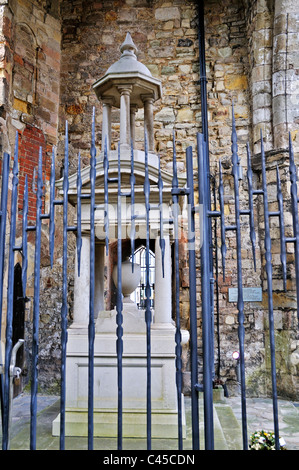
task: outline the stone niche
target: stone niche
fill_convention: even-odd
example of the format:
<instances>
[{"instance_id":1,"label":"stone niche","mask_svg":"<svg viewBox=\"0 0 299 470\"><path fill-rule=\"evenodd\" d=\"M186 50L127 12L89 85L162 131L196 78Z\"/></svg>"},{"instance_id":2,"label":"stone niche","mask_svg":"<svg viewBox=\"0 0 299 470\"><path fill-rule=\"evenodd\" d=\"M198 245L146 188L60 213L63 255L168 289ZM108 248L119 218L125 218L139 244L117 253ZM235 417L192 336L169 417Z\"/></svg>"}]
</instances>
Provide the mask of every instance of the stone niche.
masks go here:
<instances>
[{"instance_id":1,"label":"stone niche","mask_svg":"<svg viewBox=\"0 0 299 470\"><path fill-rule=\"evenodd\" d=\"M134 113L137 108L143 106L145 110L145 127L148 137L148 173L151 186L150 203L157 207L159 200L158 182L159 170L159 159L154 152L152 103L161 97L161 83L152 77L148 69L136 60L136 48L129 33L121 47L122 56L94 86L96 94L103 102L103 138L106 144L109 160L108 178L118 178L118 152L110 150L111 106L120 107L120 159L122 192L130 192L131 156L131 141L134 148ZM159 211L153 209L150 213L150 229L151 245L155 254L155 303L150 333L151 337L151 414L153 438L178 438L178 414L175 357L175 327L172 317L172 273L171 244L173 240L172 225L165 225L163 234L165 241L164 277L162 273L162 258L160 246L160 226ZM78 277L76 261L74 293L74 320L68 331L66 378L66 436L87 436L88 386L88 339L90 264L90 199L82 199L82 233L81 271ZM105 239L103 211L99 210L95 212L96 257L95 262L95 297L94 301L96 322L94 365L94 436L113 437L117 436L117 405L118 389L117 385L116 322L116 309L105 310L104 291ZM145 312L127 297L130 291L124 291L125 281L123 287L123 354L122 358L123 376L123 437L146 438L147 357ZM134 158L135 190L135 206L144 207L145 152L133 149ZM117 185L109 185L109 241L117 239ZM172 197L171 193L172 175L161 170L163 185L163 215L165 219L170 218ZM96 165L95 203L101 205L104 201L104 180L103 155L99 155ZM122 208L122 242L126 241L130 232L130 198L126 198ZM145 220L136 220L136 247L146 239ZM69 177L69 202L75 206L77 201L76 175ZM82 194L90 192L90 167L82 169ZM59 435L59 415L53 423L53 435ZM122 264L123 278L129 276L132 268L125 274L128 260ZM183 435L186 435L184 406L182 412ZM182 343L188 342L188 331L182 331ZM185 186L185 178L179 178L180 187ZM61 192L63 187L61 179L56 185Z\"/></svg>"}]
</instances>

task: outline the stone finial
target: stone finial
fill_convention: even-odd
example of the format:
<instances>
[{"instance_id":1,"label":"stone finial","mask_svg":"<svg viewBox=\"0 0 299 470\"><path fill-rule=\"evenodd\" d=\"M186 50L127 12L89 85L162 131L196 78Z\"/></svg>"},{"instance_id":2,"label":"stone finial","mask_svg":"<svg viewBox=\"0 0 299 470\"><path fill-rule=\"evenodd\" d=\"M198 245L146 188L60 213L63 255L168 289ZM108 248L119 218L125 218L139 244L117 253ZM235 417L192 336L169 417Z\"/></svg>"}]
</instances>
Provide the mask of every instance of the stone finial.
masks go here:
<instances>
[{"instance_id":1,"label":"stone finial","mask_svg":"<svg viewBox=\"0 0 299 470\"><path fill-rule=\"evenodd\" d=\"M129 32L128 31L125 40L122 45L121 44L120 50L123 55L128 54L135 56L138 51L138 50L132 39L132 38Z\"/></svg>"}]
</instances>

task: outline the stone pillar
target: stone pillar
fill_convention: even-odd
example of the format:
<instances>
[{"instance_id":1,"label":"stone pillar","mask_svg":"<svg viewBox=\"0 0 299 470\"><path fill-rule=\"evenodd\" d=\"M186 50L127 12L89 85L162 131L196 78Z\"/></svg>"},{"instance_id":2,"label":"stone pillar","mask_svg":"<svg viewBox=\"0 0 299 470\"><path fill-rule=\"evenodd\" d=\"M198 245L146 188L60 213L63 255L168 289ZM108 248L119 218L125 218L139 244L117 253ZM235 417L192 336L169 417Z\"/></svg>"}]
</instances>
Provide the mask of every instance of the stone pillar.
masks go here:
<instances>
[{"instance_id":1,"label":"stone pillar","mask_svg":"<svg viewBox=\"0 0 299 470\"><path fill-rule=\"evenodd\" d=\"M253 149L254 153L260 153L260 134L262 129L265 150L271 150L273 147L272 110L272 60L273 20L272 15L267 2L263 0L258 0L252 7L253 9L250 27L252 30L252 40L249 44L250 52L250 57L252 61L251 80L252 106Z\"/></svg>"},{"instance_id":2,"label":"stone pillar","mask_svg":"<svg viewBox=\"0 0 299 470\"><path fill-rule=\"evenodd\" d=\"M96 244L95 247L95 289L94 308L95 318L97 318L99 312L105 310L104 301L104 270L105 258L104 251L105 247L104 244Z\"/></svg>"},{"instance_id":3,"label":"stone pillar","mask_svg":"<svg viewBox=\"0 0 299 470\"><path fill-rule=\"evenodd\" d=\"M162 253L160 247L160 239L158 236L155 241L155 323L171 323L172 299L172 274L170 241L169 236L165 236L164 272L164 276L163 278L162 263Z\"/></svg>"},{"instance_id":4,"label":"stone pillar","mask_svg":"<svg viewBox=\"0 0 299 470\"><path fill-rule=\"evenodd\" d=\"M108 152L110 151L111 147L111 102L105 100L105 102L103 102L103 106L102 127L102 151L104 150L105 146L105 139L107 139L107 148Z\"/></svg>"},{"instance_id":5,"label":"stone pillar","mask_svg":"<svg viewBox=\"0 0 299 470\"><path fill-rule=\"evenodd\" d=\"M130 125L131 141L133 144L133 148L135 148L135 115L137 110L137 106L135 105L131 105L130 108Z\"/></svg>"},{"instance_id":6,"label":"stone pillar","mask_svg":"<svg viewBox=\"0 0 299 470\"><path fill-rule=\"evenodd\" d=\"M153 106L154 100L152 96L153 95L144 95L146 96L142 96L142 97L144 104L144 121L145 129L147 133L148 143L148 149L150 152L154 152L154 127L153 110Z\"/></svg>"},{"instance_id":7,"label":"stone pillar","mask_svg":"<svg viewBox=\"0 0 299 470\"><path fill-rule=\"evenodd\" d=\"M126 150L130 149L130 141L131 137L130 126L130 95L132 90L132 86L125 86L121 87L117 87L121 95L120 100L120 146L121 150Z\"/></svg>"},{"instance_id":8,"label":"stone pillar","mask_svg":"<svg viewBox=\"0 0 299 470\"><path fill-rule=\"evenodd\" d=\"M77 253L76 251L75 267L74 290L74 309L73 313L74 321L72 327L76 327L87 328L89 320L89 306L90 284L90 235L82 235L81 263L80 270L80 277L78 276Z\"/></svg>"},{"instance_id":9,"label":"stone pillar","mask_svg":"<svg viewBox=\"0 0 299 470\"><path fill-rule=\"evenodd\" d=\"M298 2L295 0L275 0L274 23L273 52L273 118L274 140L275 148L288 148L288 133L293 131L295 137L296 129L296 123L299 117L299 77L296 72L298 68L298 36L299 32L298 15ZM294 151L299 145L295 140L294 145Z\"/></svg>"}]
</instances>

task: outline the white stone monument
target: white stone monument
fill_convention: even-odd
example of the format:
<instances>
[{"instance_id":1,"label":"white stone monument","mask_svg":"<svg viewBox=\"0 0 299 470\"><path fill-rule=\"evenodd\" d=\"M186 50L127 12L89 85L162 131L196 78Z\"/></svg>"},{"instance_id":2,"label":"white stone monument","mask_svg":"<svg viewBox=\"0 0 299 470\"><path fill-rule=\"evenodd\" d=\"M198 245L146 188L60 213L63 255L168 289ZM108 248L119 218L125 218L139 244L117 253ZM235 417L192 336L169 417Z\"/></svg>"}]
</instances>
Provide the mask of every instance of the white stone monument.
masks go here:
<instances>
[{"instance_id":1,"label":"white stone monument","mask_svg":"<svg viewBox=\"0 0 299 470\"><path fill-rule=\"evenodd\" d=\"M122 56L93 87L103 105L102 140L107 139L109 162L109 178L118 177L118 156L116 151L111 151L111 106L120 107L120 133L121 177L123 191L130 190L131 154L130 143L134 136L134 114L137 108L144 107L144 125L147 130L149 145L149 177L151 185L150 204L159 204L158 183L158 157L154 152L154 137L153 102L161 97L161 84L136 57L136 47L128 33L126 39L121 48ZM165 227L165 243L164 278L162 274L162 259L159 241L159 211L150 211L150 231L155 247L155 304L151 329L151 388L152 438L178 438L178 415L175 373L175 327L172 318L172 294L171 225ZM90 208L88 199L82 199L82 244L80 277L75 273L73 322L68 331L66 375L66 436L87 436L88 370L88 344L90 251ZM104 293L105 237L102 211L95 211L96 250L95 275L95 304L96 330L94 348L94 436L113 437L117 436L117 392L116 317L116 309L105 311ZM122 287L124 296L123 309L123 437L146 437L146 328L144 313L128 297L138 284L140 278L133 279L130 263L126 260L123 264ZM135 197L136 206L144 204L144 152L134 149ZM109 240L117 239L117 190L112 186L109 190ZM172 176L162 170L164 217L170 217ZM96 205L104 202L104 175L102 157L96 163ZM122 209L124 240L130 232L130 198ZM77 175L69 177L69 202L76 206L77 191L76 184ZM89 167L82 169L82 193L90 191ZM140 240L145 239L145 221L136 221L136 235ZM59 415L53 423L53 435L59 435ZM188 332L182 331L183 342L188 341ZM183 433L185 433L185 413L182 409ZM179 185L184 186L185 180L179 177ZM62 180L56 186L62 190ZM133 271L138 274L137 265Z\"/></svg>"}]
</instances>

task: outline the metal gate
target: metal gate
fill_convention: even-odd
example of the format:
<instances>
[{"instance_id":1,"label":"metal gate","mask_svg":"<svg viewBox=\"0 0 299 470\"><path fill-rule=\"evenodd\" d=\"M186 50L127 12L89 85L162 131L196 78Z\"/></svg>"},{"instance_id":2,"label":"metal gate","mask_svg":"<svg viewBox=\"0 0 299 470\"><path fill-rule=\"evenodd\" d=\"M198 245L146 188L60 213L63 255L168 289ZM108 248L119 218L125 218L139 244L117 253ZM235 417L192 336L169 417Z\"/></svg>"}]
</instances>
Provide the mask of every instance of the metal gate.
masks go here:
<instances>
[{"instance_id":1,"label":"metal gate","mask_svg":"<svg viewBox=\"0 0 299 470\"><path fill-rule=\"evenodd\" d=\"M281 241L281 257L284 285L286 289L286 243L293 243L295 248L295 264L297 295L299 287L299 242L298 201L295 165L291 137L289 141L289 170L291 186L291 201L293 220L293 237L285 237L283 203L279 171L277 166L277 211L270 211L268 207L265 154L261 135L262 188L253 188L250 150L247 145L247 156L248 206L246 210L240 208L239 186L240 164L238 153L236 128L233 114L232 123L232 173L234 192L235 222L232 226L225 223L223 173L222 164L219 160L218 195L215 201L219 206L219 210L211 210L211 192L208 143L202 134L198 134L197 143L198 179L194 178L192 147L188 147L186 153L187 184L183 189L178 187L175 135L173 141L172 222L174 230L174 252L175 306L176 380L178 407L178 449L183 449L182 422L182 348L181 344L178 216L179 198L187 198L188 209L188 246L189 268L190 325L191 389L192 421L192 445L194 450L200 449L198 395L203 390L204 404L204 449L214 450L213 411L214 350L214 266L211 254L212 219L217 220L221 231L222 272L225 277L226 232L233 231L236 238L236 265L238 285L238 319L243 445L244 450L248 449L244 349L244 312L242 272L240 216L247 215L253 255L255 261L255 228L253 212L253 196L262 196L264 216L265 250L271 354L271 363L273 414L276 449L279 449L279 438L273 313L271 245L269 221L271 217L279 217ZM122 256L121 225L121 200L123 196L131 198L131 246L133 259L135 248L135 222L138 216L134 213L135 185L133 149L131 160L130 194L122 192L120 160L120 149L118 153L118 178L108 178L109 161L106 148L103 159L105 200L103 206L97 206L95 200L96 156L95 133L95 112L93 109L90 158L90 194L82 194L81 166L79 154L77 178L77 226L68 226L68 170L69 166L68 127L66 122L63 191L63 199L55 200L55 153L53 148L50 187L50 213L42 213L43 182L42 153L40 148L36 192L36 226L29 226L27 222L29 188L26 180L24 194L18 194L18 134L16 140L13 158L9 240L6 247L6 234L10 157L6 152L3 156L0 225L0 311L6 325L5 340L5 356L0 363L2 435L2 450L9 450L10 424L12 404L12 383L19 370L14 366L16 351L22 344L23 339L14 346L12 340L15 251L19 251L22 256L22 283L24 299L26 294L28 256L27 251L27 231L35 231L35 241L31 392L30 449L36 450L37 397L38 383L40 290L41 227L42 219L49 219L50 260L53 267L55 224L55 207L60 204L63 209L63 253L62 276L61 341L60 449L65 449L66 365L67 331L68 326L67 279L67 256L68 232L75 232L77 241L78 269L80 274L81 234L81 198L90 198L90 290L88 340L88 448L93 450L94 372L94 345L95 335L94 300L95 234L95 210L103 210L105 216L106 250L109 244L108 189L110 183L117 183L118 189L117 211L118 219L117 262L118 275L117 296L117 320L116 329L118 405L117 444L118 450L122 449L123 430L122 411L123 392L122 373L123 335L121 261ZM145 134L145 166L144 185L146 236L146 303L145 308L147 363L147 448L151 450L151 321L149 271L149 253L150 241L149 224L151 184L149 180L147 138ZM196 304L196 280L197 276L195 242L200 231L200 250L201 308ZM16 246L16 227L18 198L23 199L22 245ZM164 252L162 200L163 188L160 167L158 180L160 221L160 244L163 258ZM7 295L7 310L2 309L4 293L4 267L6 253L8 266ZM198 351L197 318L202 315L202 351ZM199 353L203 359L203 381L199 384L198 363ZM198 191L198 205L194 204L195 186ZM200 227L196 227L196 216L200 212Z\"/></svg>"}]
</instances>

